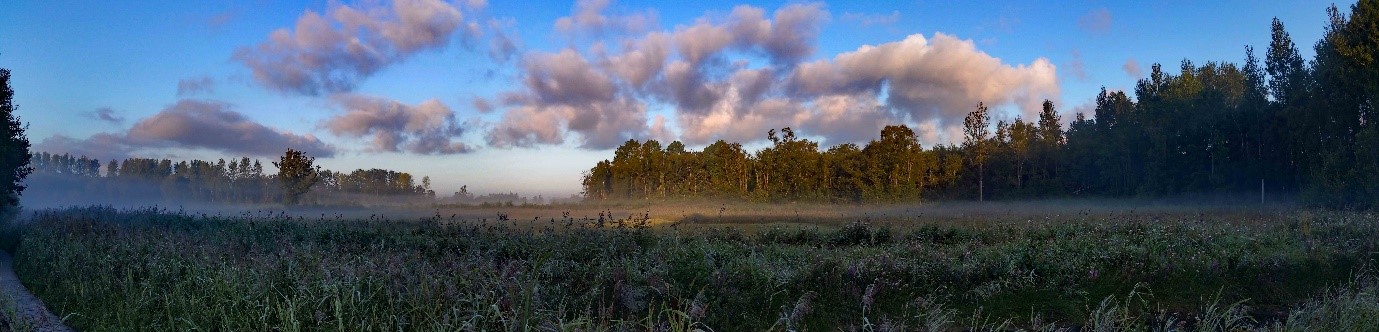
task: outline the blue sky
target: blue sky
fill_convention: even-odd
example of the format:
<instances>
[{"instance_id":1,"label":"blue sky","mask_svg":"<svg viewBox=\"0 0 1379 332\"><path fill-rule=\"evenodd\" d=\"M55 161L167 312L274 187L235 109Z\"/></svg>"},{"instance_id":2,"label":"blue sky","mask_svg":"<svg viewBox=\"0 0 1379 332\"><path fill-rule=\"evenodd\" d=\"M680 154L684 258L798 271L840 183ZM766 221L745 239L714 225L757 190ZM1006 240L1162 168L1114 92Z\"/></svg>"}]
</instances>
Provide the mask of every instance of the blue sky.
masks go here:
<instances>
[{"instance_id":1,"label":"blue sky","mask_svg":"<svg viewBox=\"0 0 1379 332\"><path fill-rule=\"evenodd\" d=\"M246 155L267 161L289 146L322 155L318 162L330 169L385 168L431 176L438 193L448 193L467 183L473 192L510 192L563 196L578 192L580 172L613 154L609 148L628 138L684 141L697 148L718 138L760 146L766 129L790 126L826 144L865 141L886 124L903 123L919 129L925 147L951 141L955 118L979 101L997 106L998 118L1010 119L1044 98L1055 100L1065 119L1086 108L1100 88L1127 89L1156 62L1175 71L1180 60L1241 62L1248 44L1263 58L1271 18L1280 17L1306 57L1322 31L1327 3L1302 1L1009 2L889 1L805 2L783 1L742 2L468 1L411 0L398 2L256 1L105 2L20 0L0 4L0 67L12 69L16 100L32 142L49 151L88 154L104 159L132 156L210 159ZM275 43L273 34L300 35L310 15L328 32ZM633 62L631 54L654 55L655 61ZM368 50L350 54L350 44Z\"/></svg>"}]
</instances>

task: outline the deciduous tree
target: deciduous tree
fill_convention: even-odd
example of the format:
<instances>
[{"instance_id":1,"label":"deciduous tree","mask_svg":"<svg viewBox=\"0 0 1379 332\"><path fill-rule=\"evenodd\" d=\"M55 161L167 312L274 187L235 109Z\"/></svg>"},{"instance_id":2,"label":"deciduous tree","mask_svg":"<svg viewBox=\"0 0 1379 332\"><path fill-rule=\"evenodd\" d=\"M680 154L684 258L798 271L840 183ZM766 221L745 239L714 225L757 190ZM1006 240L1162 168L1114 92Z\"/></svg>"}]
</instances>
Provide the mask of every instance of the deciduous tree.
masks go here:
<instances>
[{"instance_id":1,"label":"deciduous tree","mask_svg":"<svg viewBox=\"0 0 1379 332\"><path fill-rule=\"evenodd\" d=\"M978 195L979 201L984 201L984 185L985 165L986 161L989 156L989 149L991 132L989 127L990 117L988 113L988 109L983 103L979 103L976 110L968 114L964 120L964 148L968 150L970 159L974 163L978 165Z\"/></svg>"},{"instance_id":2,"label":"deciduous tree","mask_svg":"<svg viewBox=\"0 0 1379 332\"><path fill-rule=\"evenodd\" d=\"M272 163L280 169L277 178L283 190L284 203L288 205L298 204L301 197L310 190L313 185L317 183L319 167L313 166L314 157L306 156L303 152L292 149L288 149L278 162Z\"/></svg>"}]
</instances>

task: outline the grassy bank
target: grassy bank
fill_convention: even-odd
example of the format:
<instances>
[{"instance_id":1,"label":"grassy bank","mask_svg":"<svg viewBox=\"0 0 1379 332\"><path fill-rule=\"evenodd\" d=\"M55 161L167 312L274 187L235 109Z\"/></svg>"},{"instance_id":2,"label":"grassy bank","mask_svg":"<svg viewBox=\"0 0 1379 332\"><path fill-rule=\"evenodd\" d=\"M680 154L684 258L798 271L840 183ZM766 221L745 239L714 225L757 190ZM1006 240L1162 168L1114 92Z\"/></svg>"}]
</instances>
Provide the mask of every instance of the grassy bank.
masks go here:
<instances>
[{"instance_id":1,"label":"grassy bank","mask_svg":"<svg viewBox=\"0 0 1379 332\"><path fill-rule=\"evenodd\" d=\"M1373 283L1363 276L1379 243L1379 217L1361 213L1285 213L1273 215L1152 214L1084 215L879 226L861 221L837 227L756 227L752 232L720 227L645 228L633 220L596 220L553 215L533 221L460 220L437 216L422 220L307 218L263 213L224 217L142 210L84 208L36 212L25 227L16 255L16 268L28 287L71 325L85 331L124 330L687 330L706 327L716 331L957 328L1005 326L1009 328L1195 326L1304 327L1341 318L1353 322L1374 322Z\"/></svg>"}]
</instances>

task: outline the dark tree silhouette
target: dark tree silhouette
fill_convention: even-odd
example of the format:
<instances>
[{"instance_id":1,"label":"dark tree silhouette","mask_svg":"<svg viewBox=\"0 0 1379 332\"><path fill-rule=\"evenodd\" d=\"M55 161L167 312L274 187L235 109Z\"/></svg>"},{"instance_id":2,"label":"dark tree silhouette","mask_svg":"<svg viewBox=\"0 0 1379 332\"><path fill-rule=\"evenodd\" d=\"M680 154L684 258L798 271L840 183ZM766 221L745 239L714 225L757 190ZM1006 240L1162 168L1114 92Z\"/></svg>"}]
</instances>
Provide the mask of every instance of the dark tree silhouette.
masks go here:
<instances>
[{"instance_id":1,"label":"dark tree silhouette","mask_svg":"<svg viewBox=\"0 0 1379 332\"><path fill-rule=\"evenodd\" d=\"M288 149L282 157L280 162L272 163L280 169L277 178L283 189L284 204L294 205L299 203L301 197L319 180L318 174L319 168L313 167L314 157L306 156L303 152L292 149Z\"/></svg>"},{"instance_id":2,"label":"dark tree silhouette","mask_svg":"<svg viewBox=\"0 0 1379 332\"><path fill-rule=\"evenodd\" d=\"M7 212L13 211L18 204L18 199L25 187L22 183L24 178L33 171L29 166L30 158L29 148L30 144L25 134L25 127L14 113L17 109L12 100L14 92L10 85L11 72L7 69L0 68L0 119L5 122L0 128L0 151L0 197L0 208Z\"/></svg>"}]
</instances>

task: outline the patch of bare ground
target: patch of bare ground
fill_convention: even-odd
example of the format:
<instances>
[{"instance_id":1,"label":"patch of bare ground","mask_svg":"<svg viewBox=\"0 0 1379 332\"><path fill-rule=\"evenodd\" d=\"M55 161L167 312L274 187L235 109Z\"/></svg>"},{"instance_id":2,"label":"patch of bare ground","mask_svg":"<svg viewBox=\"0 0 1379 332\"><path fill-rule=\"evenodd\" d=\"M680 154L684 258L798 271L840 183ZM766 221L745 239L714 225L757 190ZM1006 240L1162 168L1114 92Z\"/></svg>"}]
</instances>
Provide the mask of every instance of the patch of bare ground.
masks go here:
<instances>
[{"instance_id":1,"label":"patch of bare ground","mask_svg":"<svg viewBox=\"0 0 1379 332\"><path fill-rule=\"evenodd\" d=\"M73 330L63 324L61 319L49 311L44 305L41 300L31 294L19 280L12 267L12 257L7 253L0 251L0 330L11 331L58 332L68 332Z\"/></svg>"}]
</instances>

